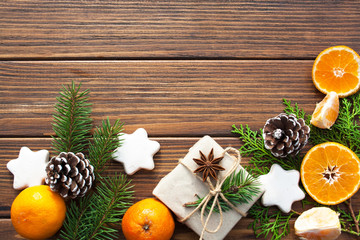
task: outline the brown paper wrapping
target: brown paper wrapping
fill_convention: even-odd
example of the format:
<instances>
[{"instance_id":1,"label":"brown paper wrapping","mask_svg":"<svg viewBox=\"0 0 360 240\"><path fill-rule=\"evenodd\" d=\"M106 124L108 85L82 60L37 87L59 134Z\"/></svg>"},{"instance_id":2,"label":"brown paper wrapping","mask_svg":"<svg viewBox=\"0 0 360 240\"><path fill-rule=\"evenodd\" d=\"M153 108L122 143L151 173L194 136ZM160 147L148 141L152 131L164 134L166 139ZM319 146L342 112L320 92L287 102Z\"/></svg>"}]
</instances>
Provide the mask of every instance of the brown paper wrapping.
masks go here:
<instances>
[{"instance_id":1,"label":"brown paper wrapping","mask_svg":"<svg viewBox=\"0 0 360 240\"><path fill-rule=\"evenodd\" d=\"M194 208L182 206L186 203L198 200L195 194L197 194L201 197L203 197L209 193L209 186L196 177L193 172L191 172L181 164L179 164L168 174L163 178L160 181L153 191L153 195L159 199L170 208L179 219L185 218ZM180 161L193 171L199 166L193 161L193 158L200 158L199 149L207 156L213 147L214 151L214 158L224 155L224 150L215 140L208 136L205 136L191 147L185 157ZM242 217L240 214L233 210L223 212L223 222L221 227L218 232L214 233L205 232L203 238L207 240L216 240L223 239ZM203 228L200 217L201 210L199 210L192 215L188 220L184 222L186 225L199 235L201 235ZM225 168L225 171L219 171L218 176L221 181L232 166L234 162L233 157L226 153L223 159L219 164ZM219 225L220 218L219 213L213 212L206 229L213 230ZM263 191L262 189L260 194L253 198L251 202L247 204L238 205L237 208L243 212L247 212L250 208L259 198ZM243 168L239 165L236 172Z\"/></svg>"}]
</instances>

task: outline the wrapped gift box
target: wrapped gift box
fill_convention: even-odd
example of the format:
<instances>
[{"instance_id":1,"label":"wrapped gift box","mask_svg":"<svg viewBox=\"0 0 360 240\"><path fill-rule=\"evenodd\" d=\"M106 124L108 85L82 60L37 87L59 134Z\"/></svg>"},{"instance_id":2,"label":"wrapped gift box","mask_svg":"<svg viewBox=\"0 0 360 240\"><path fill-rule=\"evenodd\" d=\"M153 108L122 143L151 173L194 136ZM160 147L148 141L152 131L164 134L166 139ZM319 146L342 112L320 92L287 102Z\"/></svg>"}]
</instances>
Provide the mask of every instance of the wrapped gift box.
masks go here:
<instances>
[{"instance_id":1,"label":"wrapped gift box","mask_svg":"<svg viewBox=\"0 0 360 240\"><path fill-rule=\"evenodd\" d=\"M153 191L153 195L159 199L171 209L179 219L182 219L189 215L194 209L193 207L184 207L185 202L186 203L192 202L197 200L196 194L201 197L206 196L209 192L209 186L198 178L197 178L193 172L198 166L193 160L193 158L200 158L199 150L207 157L212 148L213 148L215 158L225 155L220 164L226 170L218 172L218 177L220 180L224 178L229 170L234 165L234 158L227 153L224 154L224 150L215 140L208 136L205 136L190 148L186 156L180 160L183 164L178 164L172 171L163 178L160 181ZM242 217L239 213L233 210L223 212L223 222L221 228L215 233L211 233L205 232L203 238L209 240L214 239L215 240L223 239ZM201 235L203 228L200 217L201 211L199 210L192 215L189 219L184 222L185 224L199 235ZM216 228L220 220L219 213L213 212L206 229L212 230ZM246 213L250 208L258 199L263 192L260 186L261 193L254 197L250 203L236 206L239 210ZM242 167L239 165L236 171L237 173ZM189 169L182 165L185 164Z\"/></svg>"}]
</instances>

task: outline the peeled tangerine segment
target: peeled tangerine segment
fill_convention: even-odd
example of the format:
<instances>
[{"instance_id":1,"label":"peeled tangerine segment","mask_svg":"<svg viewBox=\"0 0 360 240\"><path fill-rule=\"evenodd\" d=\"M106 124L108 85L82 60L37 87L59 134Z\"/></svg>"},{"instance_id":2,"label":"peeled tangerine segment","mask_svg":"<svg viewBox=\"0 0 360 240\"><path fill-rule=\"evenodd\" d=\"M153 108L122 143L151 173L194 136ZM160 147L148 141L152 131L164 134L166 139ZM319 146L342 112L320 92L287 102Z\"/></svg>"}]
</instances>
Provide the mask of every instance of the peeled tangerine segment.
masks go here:
<instances>
[{"instance_id":1,"label":"peeled tangerine segment","mask_svg":"<svg viewBox=\"0 0 360 240\"><path fill-rule=\"evenodd\" d=\"M299 216L295 222L295 234L301 238L299 239L314 240L333 240L338 238L341 233L341 228L338 213L327 207L315 207L304 212Z\"/></svg>"},{"instance_id":2,"label":"peeled tangerine segment","mask_svg":"<svg viewBox=\"0 0 360 240\"><path fill-rule=\"evenodd\" d=\"M321 102L317 104L312 116L311 120L311 124L319 128L325 129L329 129L335 122L338 116L339 110L339 98L336 92L332 91L333 92L328 93L325 97Z\"/></svg>"}]
</instances>

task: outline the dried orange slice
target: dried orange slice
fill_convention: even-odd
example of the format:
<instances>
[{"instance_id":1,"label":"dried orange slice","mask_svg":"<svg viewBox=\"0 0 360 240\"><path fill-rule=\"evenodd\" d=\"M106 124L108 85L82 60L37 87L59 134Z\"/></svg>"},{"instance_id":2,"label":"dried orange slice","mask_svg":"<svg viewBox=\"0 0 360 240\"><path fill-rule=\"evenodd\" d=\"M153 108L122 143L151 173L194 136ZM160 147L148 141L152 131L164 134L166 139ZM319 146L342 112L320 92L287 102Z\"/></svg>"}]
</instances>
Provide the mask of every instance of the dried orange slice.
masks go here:
<instances>
[{"instance_id":1,"label":"dried orange slice","mask_svg":"<svg viewBox=\"0 0 360 240\"><path fill-rule=\"evenodd\" d=\"M335 122L338 116L339 110L339 98L336 92L331 92L326 95L326 96L321 102L317 104L312 116L310 123L319 128L325 129L329 129Z\"/></svg>"},{"instance_id":2,"label":"dried orange slice","mask_svg":"<svg viewBox=\"0 0 360 240\"><path fill-rule=\"evenodd\" d=\"M312 74L312 78L315 85L318 90L326 94L334 90L341 98L348 96L357 92L360 87L360 57L355 51L348 47L344 46L335 46L327 49L321 52L317 57L313 65Z\"/></svg>"},{"instance_id":3,"label":"dried orange slice","mask_svg":"<svg viewBox=\"0 0 360 240\"><path fill-rule=\"evenodd\" d=\"M345 146L341 144L333 142L326 142L315 146L309 150L302 161L300 173L301 173L301 179L307 193L317 202L326 205L334 205L342 202L348 199L356 193L360 186L360 160L354 152Z\"/></svg>"}]
</instances>

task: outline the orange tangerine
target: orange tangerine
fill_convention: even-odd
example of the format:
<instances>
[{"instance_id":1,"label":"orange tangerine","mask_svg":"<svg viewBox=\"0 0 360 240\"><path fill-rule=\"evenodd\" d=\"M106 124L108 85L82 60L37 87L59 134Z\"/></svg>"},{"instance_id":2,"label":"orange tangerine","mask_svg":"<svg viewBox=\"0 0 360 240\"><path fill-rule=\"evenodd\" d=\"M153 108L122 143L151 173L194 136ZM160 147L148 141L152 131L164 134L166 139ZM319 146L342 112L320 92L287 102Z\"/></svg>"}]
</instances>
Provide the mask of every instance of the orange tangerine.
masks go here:
<instances>
[{"instance_id":1,"label":"orange tangerine","mask_svg":"<svg viewBox=\"0 0 360 240\"><path fill-rule=\"evenodd\" d=\"M329 92L321 102L317 104L315 109L312 115L311 121L310 123L319 128L325 129L329 129L335 122L338 116L339 110L339 98L336 92Z\"/></svg>"},{"instance_id":2,"label":"orange tangerine","mask_svg":"<svg viewBox=\"0 0 360 240\"><path fill-rule=\"evenodd\" d=\"M11 207L11 221L16 231L22 236L29 239L47 239L54 235L62 226L66 213L66 207L64 199L57 193L50 190L49 186L45 185L40 185L27 188L21 192L14 200Z\"/></svg>"},{"instance_id":3,"label":"orange tangerine","mask_svg":"<svg viewBox=\"0 0 360 240\"><path fill-rule=\"evenodd\" d=\"M123 218L122 223L122 228L124 236L128 240L169 240L173 234L175 225L172 215L170 211L164 204L157 200L153 198L147 198L136 203L129 208L126 212Z\"/></svg>"},{"instance_id":4,"label":"orange tangerine","mask_svg":"<svg viewBox=\"0 0 360 240\"><path fill-rule=\"evenodd\" d=\"M360 87L360 57L355 51L350 48L346 46L336 46L323 50L317 57L313 65L312 74L312 78L315 85L318 90L326 94L332 91L336 92L341 98L351 95L357 92Z\"/></svg>"}]
</instances>

